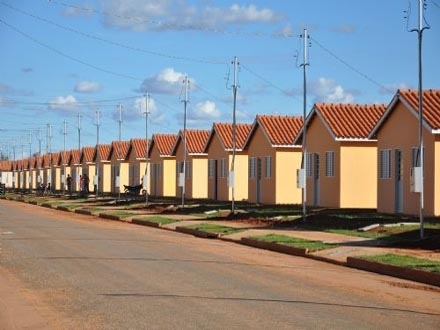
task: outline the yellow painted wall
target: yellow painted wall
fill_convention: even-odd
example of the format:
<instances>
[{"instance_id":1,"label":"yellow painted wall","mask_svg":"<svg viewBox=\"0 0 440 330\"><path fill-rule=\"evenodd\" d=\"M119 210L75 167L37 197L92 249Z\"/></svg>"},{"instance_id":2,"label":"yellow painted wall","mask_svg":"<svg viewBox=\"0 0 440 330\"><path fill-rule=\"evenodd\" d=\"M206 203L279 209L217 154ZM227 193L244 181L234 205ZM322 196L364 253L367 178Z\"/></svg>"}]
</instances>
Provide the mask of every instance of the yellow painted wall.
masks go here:
<instances>
[{"instance_id":1,"label":"yellow painted wall","mask_svg":"<svg viewBox=\"0 0 440 330\"><path fill-rule=\"evenodd\" d=\"M102 163L101 166L99 175L100 177L99 182L100 180L100 191L98 192L105 193L110 193L111 191L111 163Z\"/></svg>"},{"instance_id":2,"label":"yellow painted wall","mask_svg":"<svg viewBox=\"0 0 440 330\"><path fill-rule=\"evenodd\" d=\"M188 197L197 198L208 198L208 165L207 156L192 156L192 169L190 186L188 190L192 194Z\"/></svg>"},{"instance_id":3,"label":"yellow painted wall","mask_svg":"<svg viewBox=\"0 0 440 330\"><path fill-rule=\"evenodd\" d=\"M345 208L376 208L377 204L377 151L376 142L348 142L341 145L341 169L340 173L341 187L341 196L340 207Z\"/></svg>"},{"instance_id":4,"label":"yellow painted wall","mask_svg":"<svg viewBox=\"0 0 440 330\"><path fill-rule=\"evenodd\" d=\"M383 124L377 135L378 145L378 159L377 166L379 166L380 158L379 154L381 149L391 149L392 153L391 157L392 173L391 179L378 179L378 201L377 206L379 212L390 213L395 213L395 157L394 153L396 149L401 149L403 153L403 169L402 173L403 183L403 214L418 215L419 211L420 200L419 193L410 192L410 173L412 158L412 148L418 147L418 118L412 114L399 102ZM424 209L427 216L434 215L434 194L435 190L434 185L434 137L428 130L424 129L425 159L425 205Z\"/></svg>"},{"instance_id":5,"label":"yellow painted wall","mask_svg":"<svg viewBox=\"0 0 440 330\"><path fill-rule=\"evenodd\" d=\"M434 212L433 212L435 216L440 216L440 135L436 135L435 138L434 159L434 164L437 164L437 166L434 166L434 181L433 179L434 185Z\"/></svg>"},{"instance_id":6,"label":"yellow painted wall","mask_svg":"<svg viewBox=\"0 0 440 330\"><path fill-rule=\"evenodd\" d=\"M248 200L248 185L249 181L248 179L249 175L248 170L248 155L244 152L239 152L241 153L236 153L235 158L235 173L234 175L235 179L234 196L236 201ZM229 157L228 169L230 168L232 161L233 155L232 157L232 153ZM228 187L229 189L229 200L232 200L232 188ZM225 179L228 180L228 178Z\"/></svg>"},{"instance_id":7,"label":"yellow painted wall","mask_svg":"<svg viewBox=\"0 0 440 330\"><path fill-rule=\"evenodd\" d=\"M224 149L216 133L212 138L208 147L207 154L208 162L211 158L213 160L217 160L217 178L208 178L208 198L215 199L215 180L217 180L217 200L222 201L226 201L230 200L229 190L228 185L228 177L221 177L220 166L220 159L226 159L227 164L228 162L227 160L229 155ZM229 170L230 163L226 165Z\"/></svg>"},{"instance_id":8,"label":"yellow painted wall","mask_svg":"<svg viewBox=\"0 0 440 330\"><path fill-rule=\"evenodd\" d=\"M307 128L307 139L306 143L307 153L318 153L320 161L319 170L319 179L317 184L319 185L318 201L317 206L326 207L339 207L340 201L340 176L339 178L340 164L339 143L336 142L318 116L314 116ZM334 151L334 177L325 177L325 153L328 151ZM307 195L307 205L314 205L315 182L312 173L312 177L307 177L307 185L306 189Z\"/></svg>"},{"instance_id":9,"label":"yellow painted wall","mask_svg":"<svg viewBox=\"0 0 440 330\"><path fill-rule=\"evenodd\" d=\"M283 149L276 152L275 164L273 164L274 173L272 173L272 178L276 179L276 195L275 204L300 204L302 201L302 189L297 188L296 179L296 170L301 167L301 156L302 158L301 148L290 149L284 151Z\"/></svg>"},{"instance_id":10,"label":"yellow painted wall","mask_svg":"<svg viewBox=\"0 0 440 330\"><path fill-rule=\"evenodd\" d=\"M176 195L176 161L173 157L173 159L163 159L163 196L168 197L175 197Z\"/></svg>"},{"instance_id":11,"label":"yellow painted wall","mask_svg":"<svg viewBox=\"0 0 440 330\"><path fill-rule=\"evenodd\" d=\"M61 169L60 167L56 167L54 173L55 173L55 177L53 181L55 181L55 186L54 184L53 189L55 189L55 191L58 191L62 189L61 184Z\"/></svg>"},{"instance_id":12,"label":"yellow painted wall","mask_svg":"<svg viewBox=\"0 0 440 330\"><path fill-rule=\"evenodd\" d=\"M120 165L120 186L118 190L117 188L117 192L119 192L123 193L124 191L124 184L127 185L128 185L129 177L129 163L125 162L121 162Z\"/></svg>"}]
</instances>

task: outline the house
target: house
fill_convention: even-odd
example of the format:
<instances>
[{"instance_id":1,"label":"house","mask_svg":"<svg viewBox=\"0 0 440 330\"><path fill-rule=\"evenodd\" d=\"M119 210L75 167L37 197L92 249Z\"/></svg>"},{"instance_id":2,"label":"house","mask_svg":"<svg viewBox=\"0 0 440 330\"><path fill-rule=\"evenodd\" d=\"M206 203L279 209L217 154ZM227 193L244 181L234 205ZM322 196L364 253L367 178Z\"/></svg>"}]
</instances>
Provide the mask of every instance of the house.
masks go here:
<instances>
[{"instance_id":1,"label":"house","mask_svg":"<svg viewBox=\"0 0 440 330\"><path fill-rule=\"evenodd\" d=\"M95 157L94 158L94 162L96 165L95 171L96 170L95 176L93 182L95 189L93 190L97 193L111 193L111 165L110 158L111 144L98 144L96 147Z\"/></svg>"},{"instance_id":2,"label":"house","mask_svg":"<svg viewBox=\"0 0 440 330\"><path fill-rule=\"evenodd\" d=\"M230 123L214 123L211 130L208 141L205 147L205 152L208 158L208 199L224 201L239 200L248 200L248 157L247 153L244 149L245 142L252 128L252 124L236 124L235 149L233 145L233 125ZM229 183L229 176L232 169L232 165L234 165L234 185L233 190Z\"/></svg>"},{"instance_id":3,"label":"house","mask_svg":"<svg viewBox=\"0 0 440 330\"><path fill-rule=\"evenodd\" d=\"M154 196L169 197L176 197L176 157L172 154L173 148L176 142L178 135L174 134L153 134L150 150L151 182L150 180L151 190L150 194Z\"/></svg>"},{"instance_id":4,"label":"house","mask_svg":"<svg viewBox=\"0 0 440 330\"><path fill-rule=\"evenodd\" d=\"M210 134L210 130L200 130L192 129L190 130L181 130L173 147L172 154L175 155L176 163L176 196L179 197L186 196L190 198L207 198L207 177L208 173L207 154L203 151Z\"/></svg>"},{"instance_id":5,"label":"house","mask_svg":"<svg viewBox=\"0 0 440 330\"><path fill-rule=\"evenodd\" d=\"M60 176L61 174L60 181L60 186L63 192L67 192L67 183L66 178L67 180L67 175L71 175L71 169L69 165L71 156L71 152L69 151L61 151L60 154L59 164L60 168Z\"/></svg>"},{"instance_id":6,"label":"house","mask_svg":"<svg viewBox=\"0 0 440 330\"><path fill-rule=\"evenodd\" d=\"M82 169L80 161L81 157L81 150L79 149L74 149L72 150L71 151L71 156L69 160L68 165L70 169L70 174L72 178L72 191L75 192L79 192L80 190L80 177L82 174Z\"/></svg>"},{"instance_id":7,"label":"house","mask_svg":"<svg viewBox=\"0 0 440 330\"><path fill-rule=\"evenodd\" d=\"M128 186L129 170L128 153L130 146L130 141L113 141L111 145L110 157L111 169L111 193L119 193L124 192L124 184Z\"/></svg>"},{"instance_id":8,"label":"house","mask_svg":"<svg viewBox=\"0 0 440 330\"><path fill-rule=\"evenodd\" d=\"M379 172L378 185L377 208L379 212L415 215L419 214L420 206L420 192L412 192L411 187L413 183L411 179L412 169L420 166L419 159L419 131L418 90L399 90L394 96L384 114L369 136L378 140L378 158L377 167ZM423 112L422 129L424 157L424 176L423 185L424 214L428 216L440 216L440 90L423 90Z\"/></svg>"},{"instance_id":9,"label":"house","mask_svg":"<svg viewBox=\"0 0 440 330\"><path fill-rule=\"evenodd\" d=\"M376 208L377 202L377 141L370 138L370 133L385 111L386 106L377 104L368 105L348 104L319 103L314 105L306 120L306 142L305 146L306 152L306 204L313 206L341 208ZM303 129L295 142L295 145L302 141Z\"/></svg>"},{"instance_id":10,"label":"house","mask_svg":"<svg viewBox=\"0 0 440 330\"><path fill-rule=\"evenodd\" d=\"M293 116L257 115L244 145L249 158L248 193L248 201L252 203L273 204L300 204L302 200L302 190L297 188L296 179L297 175L295 170L301 167L302 151L302 146L293 144L302 127L303 122L302 117Z\"/></svg>"},{"instance_id":11,"label":"house","mask_svg":"<svg viewBox=\"0 0 440 330\"><path fill-rule=\"evenodd\" d=\"M88 146L82 148L81 156L80 160L81 168L81 173L82 177L83 177L87 176L89 180L88 189L89 191L93 191L94 187L94 180L92 180L95 175L96 167L94 160L95 158L96 148L94 147Z\"/></svg>"},{"instance_id":12,"label":"house","mask_svg":"<svg viewBox=\"0 0 440 330\"><path fill-rule=\"evenodd\" d=\"M143 179L146 174L149 182L149 169L147 153L148 155L151 142L148 138L148 140L139 138L132 138L130 141L130 145L127 158L129 163L129 174L128 181L127 185L134 186L143 183ZM146 187L148 192L150 191L148 182L143 186Z\"/></svg>"}]
</instances>

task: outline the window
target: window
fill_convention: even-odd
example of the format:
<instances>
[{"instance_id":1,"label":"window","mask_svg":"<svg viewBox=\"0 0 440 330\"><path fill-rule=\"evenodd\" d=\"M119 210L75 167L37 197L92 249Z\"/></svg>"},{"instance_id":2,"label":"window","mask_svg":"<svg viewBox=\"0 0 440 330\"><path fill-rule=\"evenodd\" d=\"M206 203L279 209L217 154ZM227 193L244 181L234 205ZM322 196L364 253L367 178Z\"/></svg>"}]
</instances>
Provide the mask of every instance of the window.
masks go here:
<instances>
[{"instance_id":1,"label":"window","mask_svg":"<svg viewBox=\"0 0 440 330\"><path fill-rule=\"evenodd\" d=\"M209 159L208 162L208 176L209 178L213 178L214 177L215 169L215 160L213 159Z\"/></svg>"},{"instance_id":2,"label":"window","mask_svg":"<svg viewBox=\"0 0 440 330\"><path fill-rule=\"evenodd\" d=\"M326 177L334 177L334 153L333 151L329 151L325 153L326 161Z\"/></svg>"},{"instance_id":3,"label":"window","mask_svg":"<svg viewBox=\"0 0 440 330\"><path fill-rule=\"evenodd\" d=\"M190 161L186 161L185 170L185 177L187 178L191 178L191 165Z\"/></svg>"},{"instance_id":4,"label":"window","mask_svg":"<svg viewBox=\"0 0 440 330\"><path fill-rule=\"evenodd\" d=\"M384 150L380 150L380 171L379 175L380 179L387 179L391 178L391 151L390 149L386 149Z\"/></svg>"},{"instance_id":5,"label":"window","mask_svg":"<svg viewBox=\"0 0 440 330\"><path fill-rule=\"evenodd\" d=\"M312 177L312 154L310 153L306 153L306 171L307 177Z\"/></svg>"},{"instance_id":6,"label":"window","mask_svg":"<svg viewBox=\"0 0 440 330\"><path fill-rule=\"evenodd\" d=\"M272 161L272 157L268 156L266 157L265 158L265 176L266 178L270 178L271 177Z\"/></svg>"},{"instance_id":7,"label":"window","mask_svg":"<svg viewBox=\"0 0 440 330\"><path fill-rule=\"evenodd\" d=\"M250 157L249 160L249 177L250 179L254 179L256 175L256 158L254 157Z\"/></svg>"},{"instance_id":8,"label":"window","mask_svg":"<svg viewBox=\"0 0 440 330\"><path fill-rule=\"evenodd\" d=\"M224 158L220 160L220 176L223 178L227 177L227 171L226 158L225 160Z\"/></svg>"}]
</instances>

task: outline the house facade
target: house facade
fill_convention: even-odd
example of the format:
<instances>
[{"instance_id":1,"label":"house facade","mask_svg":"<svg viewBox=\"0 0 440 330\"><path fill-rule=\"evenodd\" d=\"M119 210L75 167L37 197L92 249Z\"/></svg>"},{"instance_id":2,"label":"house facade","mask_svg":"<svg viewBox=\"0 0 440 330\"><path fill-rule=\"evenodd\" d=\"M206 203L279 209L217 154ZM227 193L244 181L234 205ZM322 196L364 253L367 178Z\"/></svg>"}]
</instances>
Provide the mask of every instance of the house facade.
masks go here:
<instances>
[{"instance_id":1,"label":"house facade","mask_svg":"<svg viewBox=\"0 0 440 330\"><path fill-rule=\"evenodd\" d=\"M128 153L130 146L130 141L113 141L111 145L110 155L109 158L111 166L111 176L110 180L111 192L114 194L124 193L124 184L128 185L129 174L129 170Z\"/></svg>"},{"instance_id":2,"label":"house facade","mask_svg":"<svg viewBox=\"0 0 440 330\"><path fill-rule=\"evenodd\" d=\"M236 124L235 153L234 157L233 136L233 125L229 123L214 123L207 143L205 149L208 160L208 198L221 201L230 201L233 199L239 201L248 199L248 174L248 155L244 148L245 143L252 127L252 124ZM230 184L230 175L232 168L232 164L234 167L234 185L233 190Z\"/></svg>"},{"instance_id":3,"label":"house facade","mask_svg":"<svg viewBox=\"0 0 440 330\"><path fill-rule=\"evenodd\" d=\"M352 208L377 208L377 141L369 138L370 133L385 111L385 105L369 105L347 104L319 103L314 105L306 120L306 204L315 207ZM303 130L295 143L302 141Z\"/></svg>"},{"instance_id":4,"label":"house facade","mask_svg":"<svg viewBox=\"0 0 440 330\"><path fill-rule=\"evenodd\" d=\"M151 191L149 195L161 197L176 197L176 157L172 153L178 137L176 134L153 134L150 152L150 165L151 169L150 178L150 183Z\"/></svg>"},{"instance_id":5,"label":"house facade","mask_svg":"<svg viewBox=\"0 0 440 330\"><path fill-rule=\"evenodd\" d=\"M172 154L175 155L176 165L176 197L180 197L185 196L189 198L208 198L207 186L208 168L207 154L204 151L206 143L210 134L209 130L195 130L180 131L173 148Z\"/></svg>"},{"instance_id":6,"label":"house facade","mask_svg":"<svg viewBox=\"0 0 440 330\"><path fill-rule=\"evenodd\" d=\"M385 113L372 132L370 137L378 139L378 160L376 166L379 172L378 185L377 208L379 212L413 215L418 215L420 208L420 193L412 186L414 175L413 168L420 166L419 139L419 133L418 90L399 90L395 95L387 108ZM440 216L440 90L423 90L423 112L422 129L424 157L424 178L423 182L424 188L424 213L428 216Z\"/></svg>"},{"instance_id":7,"label":"house facade","mask_svg":"<svg viewBox=\"0 0 440 330\"><path fill-rule=\"evenodd\" d=\"M148 139L134 138L130 140L130 145L128 153L129 172L128 183L127 185L133 186L138 185L142 183L147 190L148 193L150 193L149 178L150 169L149 162L149 149L152 142ZM145 175L147 175L147 183L142 182Z\"/></svg>"},{"instance_id":8,"label":"house facade","mask_svg":"<svg viewBox=\"0 0 440 330\"><path fill-rule=\"evenodd\" d=\"M107 194L111 192L111 181L112 183L111 174L111 165L110 158L111 144L98 144L96 147L94 161L96 165L96 172L94 178L93 177L94 190L97 194L102 193Z\"/></svg>"},{"instance_id":9,"label":"house facade","mask_svg":"<svg viewBox=\"0 0 440 330\"><path fill-rule=\"evenodd\" d=\"M277 116L257 115L244 146L247 151L249 159L249 164L248 201L252 203L272 204L300 204L302 200L302 190L296 187L296 169L301 168L301 160L302 156L301 145L294 145L294 141L301 129L303 122L302 117L286 116Z\"/></svg>"}]
</instances>

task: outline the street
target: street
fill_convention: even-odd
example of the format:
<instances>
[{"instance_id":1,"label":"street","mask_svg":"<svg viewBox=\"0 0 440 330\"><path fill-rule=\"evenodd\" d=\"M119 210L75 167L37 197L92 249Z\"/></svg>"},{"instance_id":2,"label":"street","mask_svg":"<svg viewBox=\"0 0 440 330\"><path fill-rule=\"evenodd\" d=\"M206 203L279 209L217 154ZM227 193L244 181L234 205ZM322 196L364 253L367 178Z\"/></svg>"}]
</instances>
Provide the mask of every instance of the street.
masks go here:
<instances>
[{"instance_id":1,"label":"street","mask_svg":"<svg viewBox=\"0 0 440 330\"><path fill-rule=\"evenodd\" d=\"M289 256L218 240L206 240L174 232L112 221L0 199L0 329L274 329L438 329L440 325L440 289L416 283L298 257Z\"/></svg>"}]
</instances>

